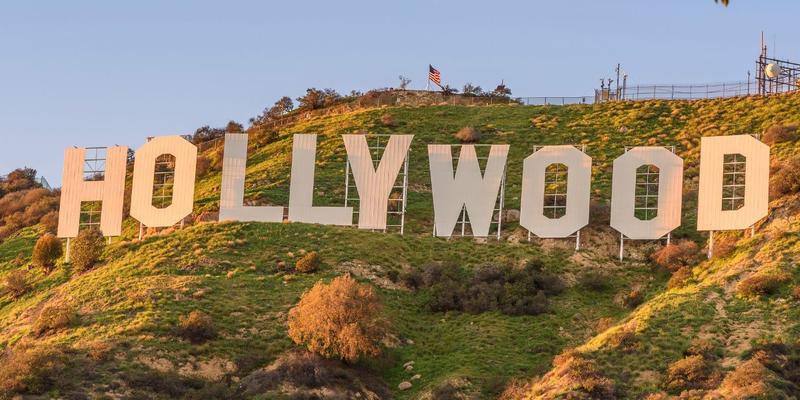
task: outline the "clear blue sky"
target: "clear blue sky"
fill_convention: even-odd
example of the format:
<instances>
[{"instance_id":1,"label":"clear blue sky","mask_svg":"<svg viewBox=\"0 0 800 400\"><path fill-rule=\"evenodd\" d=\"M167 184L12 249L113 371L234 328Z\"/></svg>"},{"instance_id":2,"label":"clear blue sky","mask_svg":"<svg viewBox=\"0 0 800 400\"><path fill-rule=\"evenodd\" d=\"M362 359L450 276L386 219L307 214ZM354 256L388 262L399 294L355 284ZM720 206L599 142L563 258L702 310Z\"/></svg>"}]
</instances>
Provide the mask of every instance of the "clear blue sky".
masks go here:
<instances>
[{"instance_id":1,"label":"clear blue sky","mask_svg":"<svg viewBox=\"0 0 800 400\"><path fill-rule=\"evenodd\" d=\"M761 30L766 30L770 46L776 38L778 56L800 60L799 2L795 0L734 0L727 9L708 0L445 1L286 1L282 2L246 1L17 1L0 3L0 174L20 166L34 167L54 184L59 184L64 147L120 144L136 148L149 136L192 132L201 125L221 126L231 119L245 123L282 95L298 96L308 87L331 87L343 92L396 85L400 73L413 79L412 88L424 88L428 62L440 68L444 82L459 88L468 81L490 89L503 78L517 96L590 95L602 76L610 76L614 65L620 61L634 83L697 83L743 80L755 64Z\"/></svg>"}]
</instances>

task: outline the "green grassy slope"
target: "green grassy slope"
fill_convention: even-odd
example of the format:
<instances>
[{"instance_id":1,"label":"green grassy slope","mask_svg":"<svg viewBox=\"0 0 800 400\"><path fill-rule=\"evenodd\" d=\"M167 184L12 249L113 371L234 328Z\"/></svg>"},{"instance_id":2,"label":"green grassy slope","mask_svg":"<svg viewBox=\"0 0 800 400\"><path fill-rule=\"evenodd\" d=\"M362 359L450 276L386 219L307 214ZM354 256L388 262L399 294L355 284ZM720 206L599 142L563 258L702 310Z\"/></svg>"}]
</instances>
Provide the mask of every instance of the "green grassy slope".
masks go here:
<instances>
[{"instance_id":1,"label":"green grassy slope","mask_svg":"<svg viewBox=\"0 0 800 400\"><path fill-rule=\"evenodd\" d=\"M292 133L319 133L315 204L342 204L345 154L340 135L364 129L371 133L407 133L416 135L412 147L406 236L365 232L356 229L289 224L230 223L198 225L133 242L136 224L126 220L126 236L108 247L106 263L92 271L78 275L63 267L47 276L32 270L33 291L17 300L0 294L0 348L12 346L31 337L31 324L45 304L69 303L77 307L81 318L75 326L37 340L85 349L102 340L113 344L115 358L97 367L98 374L86 390L106 391L128 371L149 367L174 370L215 380L246 375L248 359L262 366L293 346L286 336L286 312L314 282L346 272L377 285L398 337L385 356L367 364L392 387L410 376L401 369L404 361L415 360L415 372L423 375L410 391L395 393L399 399L414 398L448 379L465 378L482 399L496 395L510 378L545 374L555 354L576 346L599 360L630 394L656 389L657 383L635 384L635 374L663 371L669 361L678 358L691 336L707 332L723 337L739 332L739 321L750 319L760 322L747 325L748 337L771 332L771 317L788 319L782 334L796 333L797 314L772 301L739 299L725 283L732 265L748 272L763 267L748 264L746 243L757 243L777 268L790 269L797 238L788 233L769 238L764 230L753 239L742 240L735 255L695 267L695 283L685 289L665 291L666 274L654 272L643 256L657 244L632 243L627 261L615 261L615 236L603 221L603 205L609 197L611 163L627 145L673 145L686 162L684 223L674 236L703 240L694 230L694 204L700 136L760 132L771 124L800 122L800 95L779 97L675 102L614 103L590 106L540 107L506 106L472 107L444 106L371 110L309 120L279 131L276 140L253 150L248 163L247 198L255 204L287 204ZM426 143L456 143L451 134L468 124L485 132L481 143L510 143L506 207L518 209L522 161L536 144L586 144L594 161L593 196L599 205L585 236L585 249L574 255L563 241L516 241L524 234L515 223L507 224L503 241L443 240L430 237L432 214ZM602 268L609 275L610 289L596 292L573 286L553 299L552 313L537 316L513 317L497 314L431 313L426 308L427 292L411 292L388 281L391 272L433 261L453 261L470 268L493 262L520 263L540 258L571 285L582 270ZM178 317L196 308L208 311L218 326L220 337L202 345L192 345L171 334ZM634 354L610 350L604 340L617 327L595 337L594 324L601 317L622 323L637 321L636 329L646 346ZM32 227L0 244L0 277L26 264L38 231ZM218 170L198 178L195 213L216 209L220 180ZM278 262L292 265L303 251L319 251L325 268L311 275L287 275L277 272ZM641 284L650 300L633 312L613 302L617 292ZM784 159L797 153L796 143L783 143L774 148L775 156ZM382 126L380 116L388 112L395 118L396 127ZM797 232L793 221L786 230Z\"/></svg>"}]
</instances>

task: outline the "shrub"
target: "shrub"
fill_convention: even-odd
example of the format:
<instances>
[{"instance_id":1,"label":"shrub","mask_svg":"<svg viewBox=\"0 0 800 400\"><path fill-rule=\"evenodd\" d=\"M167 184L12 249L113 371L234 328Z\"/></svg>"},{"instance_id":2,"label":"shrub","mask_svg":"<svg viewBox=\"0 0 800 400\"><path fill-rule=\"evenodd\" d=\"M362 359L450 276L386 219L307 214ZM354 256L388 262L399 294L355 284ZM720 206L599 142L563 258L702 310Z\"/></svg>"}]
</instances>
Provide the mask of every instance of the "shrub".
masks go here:
<instances>
[{"instance_id":1,"label":"shrub","mask_svg":"<svg viewBox=\"0 0 800 400\"><path fill-rule=\"evenodd\" d=\"M38 239L34 247L32 255L32 262L35 266L43 269L47 272L51 271L55 265L56 261L62 256L62 242L52 234L47 233Z\"/></svg>"},{"instance_id":2,"label":"shrub","mask_svg":"<svg viewBox=\"0 0 800 400\"><path fill-rule=\"evenodd\" d=\"M212 160L208 157L204 155L198 155L196 165L196 176L199 177L206 175L211 169Z\"/></svg>"},{"instance_id":3,"label":"shrub","mask_svg":"<svg viewBox=\"0 0 800 400\"><path fill-rule=\"evenodd\" d=\"M76 271L81 272L91 269L100 258L105 247L103 235L98 229L85 229L80 231L77 237L72 241L71 254L71 263Z\"/></svg>"},{"instance_id":4,"label":"shrub","mask_svg":"<svg viewBox=\"0 0 800 400\"><path fill-rule=\"evenodd\" d=\"M788 125L774 125L768 128L762 136L762 141L770 146L778 143L792 141L796 140L798 136L797 133L798 126L794 124Z\"/></svg>"},{"instance_id":5,"label":"shrub","mask_svg":"<svg viewBox=\"0 0 800 400\"><path fill-rule=\"evenodd\" d=\"M717 391L723 398L740 399L772 399L789 398L771 384L779 380L776 375L757 360L751 359L737 366L735 370L729 373L722 382Z\"/></svg>"},{"instance_id":6,"label":"shrub","mask_svg":"<svg viewBox=\"0 0 800 400\"><path fill-rule=\"evenodd\" d=\"M216 330L212 318L207 314L198 310L194 310L187 315L179 317L177 329L178 335L194 344L202 343L215 337L216 335Z\"/></svg>"},{"instance_id":7,"label":"shrub","mask_svg":"<svg viewBox=\"0 0 800 400\"><path fill-rule=\"evenodd\" d=\"M697 338L693 340L690 344L689 348L686 350L685 355L697 355L702 357L708 360L712 360L717 358L714 345L711 341L704 339Z\"/></svg>"},{"instance_id":8,"label":"shrub","mask_svg":"<svg viewBox=\"0 0 800 400\"><path fill-rule=\"evenodd\" d=\"M308 253L301 258L296 262L295 269L300 272L307 273L311 273L317 271L320 263L320 259L317 252L312 251Z\"/></svg>"},{"instance_id":9,"label":"shrub","mask_svg":"<svg viewBox=\"0 0 800 400\"><path fill-rule=\"evenodd\" d=\"M594 361L586 358L581 354L573 351L569 351L555 357L553 361L553 369L541 378L534 382L527 398L546 399L562 398L575 399L597 399L612 400L617 398L617 391L615 382L601 373L600 369Z\"/></svg>"},{"instance_id":10,"label":"shrub","mask_svg":"<svg viewBox=\"0 0 800 400\"><path fill-rule=\"evenodd\" d=\"M396 123L392 115L388 113L384 113L381 117L381 122L384 126L389 127L393 127L397 124Z\"/></svg>"},{"instance_id":11,"label":"shrub","mask_svg":"<svg viewBox=\"0 0 800 400\"><path fill-rule=\"evenodd\" d=\"M26 344L18 346L8 351L0 361L0 385L0 398L12 398L14 394L42 394L54 387L58 386L62 376L68 367L68 361L67 356L61 348L47 345L34 346Z\"/></svg>"},{"instance_id":12,"label":"shrub","mask_svg":"<svg viewBox=\"0 0 800 400\"><path fill-rule=\"evenodd\" d=\"M423 286L423 280L422 273L417 269L411 269L409 270L405 270L400 273L399 276L400 281L408 288L414 290L415 290Z\"/></svg>"},{"instance_id":13,"label":"shrub","mask_svg":"<svg viewBox=\"0 0 800 400\"><path fill-rule=\"evenodd\" d=\"M404 274L403 279L408 287L422 287L431 289L429 307L433 312L448 311L463 311L471 313L479 313L491 311L498 311L510 315L536 315L548 311L548 301L546 296L559 294L564 288L563 282L556 276L543 271L543 266L539 261L527 263L523 268L514 268L509 266L487 265L479 268L471 275L453 264L428 264L418 274L412 271Z\"/></svg>"},{"instance_id":14,"label":"shrub","mask_svg":"<svg viewBox=\"0 0 800 400\"><path fill-rule=\"evenodd\" d=\"M737 286L737 292L744 296L755 296L770 295L775 293L779 289L782 284L788 280L788 276L784 274L774 273L766 273L753 275L739 282Z\"/></svg>"},{"instance_id":15,"label":"shrub","mask_svg":"<svg viewBox=\"0 0 800 400\"><path fill-rule=\"evenodd\" d=\"M238 398L293 399L387 399L392 398L390 391L382 380L372 375L367 369L350 367L338 360L325 359L317 354L301 351L291 351L281 355L271 364L250 374L242 379L239 385L240 391Z\"/></svg>"},{"instance_id":16,"label":"shrub","mask_svg":"<svg viewBox=\"0 0 800 400\"><path fill-rule=\"evenodd\" d=\"M629 326L626 326L612 333L609 337L609 343L612 347L624 352L629 352L636 351L639 347L639 341L633 328Z\"/></svg>"},{"instance_id":17,"label":"shrub","mask_svg":"<svg viewBox=\"0 0 800 400\"><path fill-rule=\"evenodd\" d=\"M348 275L336 278L328 284L317 282L309 291L305 292L296 306L290 310L288 318L288 335L297 344L304 345L311 351L328 358L336 357L351 362L355 361L362 356L376 356L382 353L381 342L388 333L388 323L382 315L383 306L373 288L366 284L359 284Z\"/></svg>"},{"instance_id":18,"label":"shrub","mask_svg":"<svg viewBox=\"0 0 800 400\"><path fill-rule=\"evenodd\" d=\"M783 163L771 174L769 188L770 186L770 197L774 199L786 195L800 192L800 157L796 157Z\"/></svg>"},{"instance_id":19,"label":"shrub","mask_svg":"<svg viewBox=\"0 0 800 400\"><path fill-rule=\"evenodd\" d=\"M53 304L44 307L32 327L32 331L35 335L39 336L66 328L77 322L78 316L75 310L69 304Z\"/></svg>"},{"instance_id":20,"label":"shrub","mask_svg":"<svg viewBox=\"0 0 800 400\"><path fill-rule=\"evenodd\" d=\"M601 272L597 271L587 271L578 276L578 285L586 289L594 291L603 291L609 288L609 277L605 274Z\"/></svg>"},{"instance_id":21,"label":"shrub","mask_svg":"<svg viewBox=\"0 0 800 400\"><path fill-rule=\"evenodd\" d=\"M479 141L482 135L480 131L473 127L468 126L461 129L453 135L456 139L464 143L473 143Z\"/></svg>"},{"instance_id":22,"label":"shrub","mask_svg":"<svg viewBox=\"0 0 800 400\"><path fill-rule=\"evenodd\" d=\"M723 258L728 256L735 250L737 241L736 237L728 236L724 236L718 239L715 239L714 243L713 252L712 256L716 258Z\"/></svg>"},{"instance_id":23,"label":"shrub","mask_svg":"<svg viewBox=\"0 0 800 400\"><path fill-rule=\"evenodd\" d=\"M53 234L57 232L58 218L58 211L51 211L41 217L39 223L45 228L46 232L53 233Z\"/></svg>"},{"instance_id":24,"label":"shrub","mask_svg":"<svg viewBox=\"0 0 800 400\"><path fill-rule=\"evenodd\" d=\"M699 389L707 389L713 386L713 366L703 357L699 355L690 355L671 364L668 368L665 380L665 386L667 390L678 393L684 390Z\"/></svg>"},{"instance_id":25,"label":"shrub","mask_svg":"<svg viewBox=\"0 0 800 400\"><path fill-rule=\"evenodd\" d=\"M594 325L595 333L599 334L614 326L614 319L609 317L602 317L597 320Z\"/></svg>"},{"instance_id":26,"label":"shrub","mask_svg":"<svg viewBox=\"0 0 800 400\"><path fill-rule=\"evenodd\" d=\"M624 290L618 293L615 297L615 303L621 306L633 309L637 307L644 302L644 294L642 288L637 286L629 290Z\"/></svg>"},{"instance_id":27,"label":"shrub","mask_svg":"<svg viewBox=\"0 0 800 400\"><path fill-rule=\"evenodd\" d=\"M27 272L23 270L14 270L7 274L5 278L5 283L6 291L14 298L19 297L27 293L32 289L27 279Z\"/></svg>"},{"instance_id":28,"label":"shrub","mask_svg":"<svg viewBox=\"0 0 800 400\"><path fill-rule=\"evenodd\" d=\"M688 240L681 240L676 243L672 243L663 247L651 255L651 260L658 265L674 272L683 267L689 266L693 264L697 257L699 248L695 242Z\"/></svg>"},{"instance_id":29,"label":"shrub","mask_svg":"<svg viewBox=\"0 0 800 400\"><path fill-rule=\"evenodd\" d=\"M671 289L682 287L692 278L692 271L687 267L682 267L674 272L670 278L667 284L668 288Z\"/></svg>"}]
</instances>

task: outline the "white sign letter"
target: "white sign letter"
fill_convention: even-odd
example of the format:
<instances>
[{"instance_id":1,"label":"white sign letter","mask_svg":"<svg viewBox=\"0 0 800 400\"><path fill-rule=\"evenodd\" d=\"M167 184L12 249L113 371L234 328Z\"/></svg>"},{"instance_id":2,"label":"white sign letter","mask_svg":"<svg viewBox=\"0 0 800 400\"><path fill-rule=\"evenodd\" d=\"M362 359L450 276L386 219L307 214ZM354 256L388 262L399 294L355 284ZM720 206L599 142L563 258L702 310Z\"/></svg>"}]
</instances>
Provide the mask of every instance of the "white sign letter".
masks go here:
<instances>
[{"instance_id":1,"label":"white sign letter","mask_svg":"<svg viewBox=\"0 0 800 400\"><path fill-rule=\"evenodd\" d=\"M316 207L312 206L313 200L314 179L316 152L316 134L294 134L293 143L289 208L289 220L295 222L315 223L329 225L352 225L353 207Z\"/></svg>"},{"instance_id":2,"label":"white sign letter","mask_svg":"<svg viewBox=\"0 0 800 400\"><path fill-rule=\"evenodd\" d=\"M523 176L521 194L520 225L527 229L532 233L541 238L563 238L571 235L588 224L589 220L591 173L592 159L581 151L569 145L561 146L545 146L526 158L523 164ZM550 182L545 179L547 167L554 164L562 164L566 169L566 192L559 195L550 195L545 205L545 186ZM545 207L565 207L563 216L553 218L546 215ZM565 196L566 200L558 196Z\"/></svg>"},{"instance_id":3,"label":"white sign letter","mask_svg":"<svg viewBox=\"0 0 800 400\"><path fill-rule=\"evenodd\" d=\"M120 236L121 230L125 185L125 181L127 154L127 147L117 147L106 148L104 175L104 181L84 181L85 148L70 148L65 150L57 234L62 238L73 237L77 236L79 228L81 201L102 201L101 212L100 229L105 236Z\"/></svg>"},{"instance_id":4,"label":"white sign letter","mask_svg":"<svg viewBox=\"0 0 800 400\"><path fill-rule=\"evenodd\" d=\"M662 147L634 147L613 161L611 215L610 225L629 239L651 240L658 239L680 226L682 201L683 160L673 153ZM636 215L637 210L644 214L644 218Z\"/></svg>"},{"instance_id":5,"label":"white sign letter","mask_svg":"<svg viewBox=\"0 0 800 400\"><path fill-rule=\"evenodd\" d=\"M135 159L130 214L144 225L148 227L167 227L175 224L192 212L193 204L197 154L197 147L180 136L166 136L154 138L146 143L137 150ZM156 159L163 154L169 154L175 157L174 181L172 189L172 200L169 206L162 208L157 208L152 204L155 167Z\"/></svg>"},{"instance_id":6,"label":"white sign letter","mask_svg":"<svg viewBox=\"0 0 800 400\"><path fill-rule=\"evenodd\" d=\"M451 145L429 145L428 149L434 206L436 235L440 237L450 237L461 213L462 209L466 208L473 234L476 238L488 236L493 215L504 173L509 145L492 145L484 174L482 176L474 145L462 145L456 172L454 178Z\"/></svg>"},{"instance_id":7,"label":"white sign letter","mask_svg":"<svg viewBox=\"0 0 800 400\"><path fill-rule=\"evenodd\" d=\"M746 229L768 214L768 196L770 147L749 135L737 135L735 136L703 137L701 141L700 176L698 203L697 229L702 231Z\"/></svg>"},{"instance_id":8,"label":"white sign letter","mask_svg":"<svg viewBox=\"0 0 800 400\"><path fill-rule=\"evenodd\" d=\"M243 205L244 197L244 187L246 171L248 134L236 134L226 133L225 137L220 204L219 220L273 222L283 222L283 206L253 206L247 207Z\"/></svg>"},{"instance_id":9,"label":"white sign letter","mask_svg":"<svg viewBox=\"0 0 800 400\"><path fill-rule=\"evenodd\" d=\"M414 135L391 135L376 170L365 135L358 135L342 135L345 145L350 165L359 195L359 220L358 225L360 229L386 229L386 219L389 197L398 175L410 147Z\"/></svg>"}]
</instances>

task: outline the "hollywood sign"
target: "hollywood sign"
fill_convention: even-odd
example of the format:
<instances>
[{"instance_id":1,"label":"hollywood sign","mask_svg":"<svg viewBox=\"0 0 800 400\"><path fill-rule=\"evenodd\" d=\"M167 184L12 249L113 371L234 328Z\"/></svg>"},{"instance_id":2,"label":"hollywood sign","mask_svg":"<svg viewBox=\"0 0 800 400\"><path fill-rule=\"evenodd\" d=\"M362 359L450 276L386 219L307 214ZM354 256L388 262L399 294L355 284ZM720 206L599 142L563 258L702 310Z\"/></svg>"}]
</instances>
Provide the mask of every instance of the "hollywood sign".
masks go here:
<instances>
[{"instance_id":1,"label":"hollywood sign","mask_svg":"<svg viewBox=\"0 0 800 400\"><path fill-rule=\"evenodd\" d=\"M703 231L737 230L749 228L768 213L769 147L750 135L702 137L701 145L697 229ZM633 147L613 161L611 212L610 225L625 238L650 240L662 238L680 225L682 207L683 159L663 147ZM540 238L565 238L574 234L589 223L591 167L592 158L571 145L543 146L523 160L520 225ZM474 145L461 145L457 165L454 172L452 145L432 144L428 148L436 236L451 237L463 210L468 214L472 236L488 237L505 172L509 145L491 145L485 168L481 170ZM179 135L152 138L135 152L130 215L147 227L174 226L193 211L197 148ZM100 228L105 236L121 235L127 154L127 147L107 147L103 181L85 181L83 174L85 148L68 148L65 152L58 230L58 237L75 237L79 231L81 202L102 201ZM389 197L409 150L414 135L391 135L376 167L365 135L342 135L350 167L359 197L358 227L362 229L386 229ZM293 140L288 221L332 225L353 225L354 207L313 206L313 195L317 136L313 134L295 134ZM219 221L283 222L284 206L245 206L243 202L248 138L246 134L225 134ZM566 198L562 217L546 216L544 203L547 168L560 163L566 170ZM165 153L174 156L174 180L171 203L162 209L153 205L153 188L156 159ZM653 195L653 218L643 219L635 215L637 191L641 189L637 170L643 166L653 166L657 174L657 196Z\"/></svg>"}]
</instances>

